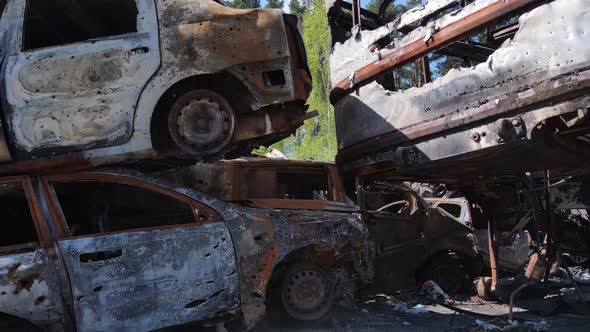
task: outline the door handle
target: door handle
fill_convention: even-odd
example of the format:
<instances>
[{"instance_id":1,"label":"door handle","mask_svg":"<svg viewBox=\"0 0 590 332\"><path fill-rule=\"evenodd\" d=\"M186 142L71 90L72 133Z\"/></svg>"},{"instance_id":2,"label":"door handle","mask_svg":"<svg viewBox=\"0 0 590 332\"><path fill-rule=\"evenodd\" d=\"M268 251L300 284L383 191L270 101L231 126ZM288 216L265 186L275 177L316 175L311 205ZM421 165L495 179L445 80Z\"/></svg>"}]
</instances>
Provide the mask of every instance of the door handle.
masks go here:
<instances>
[{"instance_id":1,"label":"door handle","mask_svg":"<svg viewBox=\"0 0 590 332\"><path fill-rule=\"evenodd\" d=\"M87 263L99 261L104 261L116 258L122 256L122 252L121 248L116 250L98 251L97 252L85 253L79 255L79 261L83 263Z\"/></svg>"},{"instance_id":2,"label":"door handle","mask_svg":"<svg viewBox=\"0 0 590 332\"><path fill-rule=\"evenodd\" d=\"M131 56L144 54L149 52L149 48L145 46L141 46L143 47L137 47L132 49L128 52Z\"/></svg>"}]
</instances>

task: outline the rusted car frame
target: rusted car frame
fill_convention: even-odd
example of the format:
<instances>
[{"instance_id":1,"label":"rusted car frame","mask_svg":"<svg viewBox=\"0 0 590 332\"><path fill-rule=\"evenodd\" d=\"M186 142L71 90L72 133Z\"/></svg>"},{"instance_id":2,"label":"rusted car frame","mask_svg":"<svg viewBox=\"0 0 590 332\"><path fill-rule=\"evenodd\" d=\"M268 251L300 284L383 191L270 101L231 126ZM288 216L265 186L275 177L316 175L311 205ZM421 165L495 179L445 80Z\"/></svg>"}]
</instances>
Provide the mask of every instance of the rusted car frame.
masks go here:
<instances>
[{"instance_id":1,"label":"rusted car frame","mask_svg":"<svg viewBox=\"0 0 590 332\"><path fill-rule=\"evenodd\" d=\"M91 1L80 4L67 0L7 0L4 4L0 27L2 70L2 124L0 128L0 174L26 173L38 168L52 168L56 163L76 168L131 160L169 158L214 159L226 155L239 155L255 146L272 143L290 134L314 113L306 113L305 101L311 89L311 81L301 34L301 24L295 17L276 10L258 9L238 10L226 7L217 1L165 1L155 0Z\"/></svg>"},{"instance_id":2,"label":"rusted car frame","mask_svg":"<svg viewBox=\"0 0 590 332\"><path fill-rule=\"evenodd\" d=\"M473 10L463 17L445 25L439 26L435 23L432 29L402 41L391 53L386 51L381 54L381 59L376 63L367 65L355 71L353 75L337 83L333 88L330 96L332 103L336 103L342 97L371 82L384 73L402 65L421 58L426 55L462 39L468 36L481 27L496 21L509 14L526 6L541 1L533 0L516 0L512 1L497 1ZM399 29L398 26L392 29Z\"/></svg>"},{"instance_id":3,"label":"rusted car frame","mask_svg":"<svg viewBox=\"0 0 590 332\"><path fill-rule=\"evenodd\" d=\"M590 57L584 32L588 19L588 3L584 1L498 1L478 0L472 1L432 0L409 11L394 20L387 20L382 15L365 13L348 40L343 33L344 29L350 29L341 0L328 3L328 17L335 37L331 65L337 134L339 142L338 162L346 172L365 174L389 171L392 178L436 182L470 181L476 177L490 178L539 170L587 166L588 61ZM404 90L387 84L387 78L394 70L421 59L422 77L418 86ZM432 81L430 68L434 54L461 58L466 65ZM579 11L571 10L573 4Z\"/></svg>"},{"instance_id":4,"label":"rusted car frame","mask_svg":"<svg viewBox=\"0 0 590 332\"><path fill-rule=\"evenodd\" d=\"M241 317L246 327L252 327L264 317L266 304L270 301L267 292L296 266L319 264L325 269L344 277L347 283L352 279L367 279L366 233L360 223L349 214L324 213L319 220L317 213L276 213L265 209L247 208L226 203L186 188L171 186L159 180L134 172L118 170L107 170L84 173L59 175L38 178L20 177L1 180L0 185L6 183L23 183L35 223L39 246L2 248L2 274L0 278L0 313L32 323L46 330L149 330L203 320L213 323ZM83 196L70 188L88 188L120 185L158 196L188 207L188 221L143 227L139 224L125 228L111 228L113 218L122 218L115 205L107 205L111 214L94 213L102 201L92 190L85 190ZM85 208L81 221L103 226L99 231L80 227L73 212Z\"/></svg>"}]
</instances>

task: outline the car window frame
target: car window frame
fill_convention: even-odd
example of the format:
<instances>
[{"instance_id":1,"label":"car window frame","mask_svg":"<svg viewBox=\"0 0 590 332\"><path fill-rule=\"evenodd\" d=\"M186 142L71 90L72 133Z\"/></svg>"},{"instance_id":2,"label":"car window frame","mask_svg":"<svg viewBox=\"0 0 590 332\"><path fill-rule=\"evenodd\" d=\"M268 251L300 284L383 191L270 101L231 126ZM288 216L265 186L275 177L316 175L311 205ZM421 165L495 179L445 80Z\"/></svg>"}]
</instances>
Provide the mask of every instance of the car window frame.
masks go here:
<instances>
[{"instance_id":1,"label":"car window frame","mask_svg":"<svg viewBox=\"0 0 590 332\"><path fill-rule=\"evenodd\" d=\"M111 235L116 234L147 231L154 230L187 227L200 227L204 224L223 221L221 214L211 207L202 202L178 192L165 186L152 182L148 180L122 174L106 173L77 173L79 174L49 176L45 177L41 180L44 196L48 202L50 212L52 219L56 221L56 231L58 240L85 238ZM100 182L127 185L154 192L167 196L180 201L188 206L192 211L194 222L189 223L159 226L143 227L116 231L79 235L72 235L71 230L61 209L61 205L53 187L51 183L60 183L77 182ZM208 220L201 222L196 212L197 210L201 212L204 211L209 216Z\"/></svg>"},{"instance_id":2,"label":"car window frame","mask_svg":"<svg viewBox=\"0 0 590 332\"><path fill-rule=\"evenodd\" d=\"M147 27L149 27L147 23L140 19L141 10L145 7L144 0L133 0L136 4L137 9L136 26L137 31L114 35L105 36L68 43L27 49L24 49L24 43L27 13L29 2L35 0L21 0L23 9L19 19L18 29L16 39L16 51L23 54L28 54L40 51L58 49L66 47L78 46L85 44L95 44L104 41L120 40L128 38L131 36L149 34Z\"/></svg>"},{"instance_id":3,"label":"car window frame","mask_svg":"<svg viewBox=\"0 0 590 332\"><path fill-rule=\"evenodd\" d=\"M36 233L37 241L5 246L0 246L0 256L22 251L29 248L32 251L41 248L47 249L51 247L52 243L52 238L49 229L42 212L41 206L30 178L26 176L13 176L15 177L0 178L0 184L19 184L21 185L26 197L34 229Z\"/></svg>"}]
</instances>

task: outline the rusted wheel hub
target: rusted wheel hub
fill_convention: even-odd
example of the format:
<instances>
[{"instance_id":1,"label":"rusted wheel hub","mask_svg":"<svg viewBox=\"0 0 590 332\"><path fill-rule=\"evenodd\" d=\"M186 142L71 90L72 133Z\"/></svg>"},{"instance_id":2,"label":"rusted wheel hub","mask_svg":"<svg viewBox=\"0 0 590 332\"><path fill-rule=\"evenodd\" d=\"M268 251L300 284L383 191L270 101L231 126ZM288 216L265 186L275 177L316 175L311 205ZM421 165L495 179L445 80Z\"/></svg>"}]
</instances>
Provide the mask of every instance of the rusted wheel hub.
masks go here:
<instances>
[{"instance_id":1,"label":"rusted wheel hub","mask_svg":"<svg viewBox=\"0 0 590 332\"><path fill-rule=\"evenodd\" d=\"M326 272L317 267L309 266L299 266L289 270L286 275L282 285L281 294L283 305L287 313L292 317L299 320L314 320L319 318L326 314L331 308L333 302L334 292L333 286Z\"/></svg>"},{"instance_id":2,"label":"rusted wheel hub","mask_svg":"<svg viewBox=\"0 0 590 332\"><path fill-rule=\"evenodd\" d=\"M179 148L188 153L193 155L202 156L210 155L220 151L225 147L230 140L233 134L235 122L235 115L229 103L220 95L214 92L206 90L193 90L180 97L174 104L170 112L168 122L169 130L172 138Z\"/></svg>"}]
</instances>

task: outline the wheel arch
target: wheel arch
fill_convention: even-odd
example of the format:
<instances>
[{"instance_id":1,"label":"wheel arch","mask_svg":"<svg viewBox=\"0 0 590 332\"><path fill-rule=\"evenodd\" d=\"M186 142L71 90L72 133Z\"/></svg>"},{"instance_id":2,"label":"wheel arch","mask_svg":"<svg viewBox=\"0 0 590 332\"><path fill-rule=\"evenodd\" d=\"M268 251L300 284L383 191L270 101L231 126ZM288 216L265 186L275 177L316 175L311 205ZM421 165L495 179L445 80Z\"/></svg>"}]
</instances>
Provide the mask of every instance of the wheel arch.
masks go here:
<instances>
[{"instance_id":1,"label":"wheel arch","mask_svg":"<svg viewBox=\"0 0 590 332\"><path fill-rule=\"evenodd\" d=\"M304 263L313 264L319 264L323 267L329 267L346 260L347 256L342 254L343 248L331 243L317 242L312 243L307 243L292 249L277 262L273 267L267 286L267 291L276 286L288 268L294 264ZM354 257L347 257L352 260Z\"/></svg>"},{"instance_id":2,"label":"wheel arch","mask_svg":"<svg viewBox=\"0 0 590 332\"><path fill-rule=\"evenodd\" d=\"M227 71L221 71L216 73L194 75L181 79L170 86L162 93L154 107L152 112L149 126L150 130L152 146L157 150L161 150L171 143L171 138L167 129L167 116L175 100L187 92L196 89L210 90L219 94L225 98L234 109L237 115L250 111L252 105L256 104L256 100L254 96L239 78Z\"/></svg>"}]
</instances>

